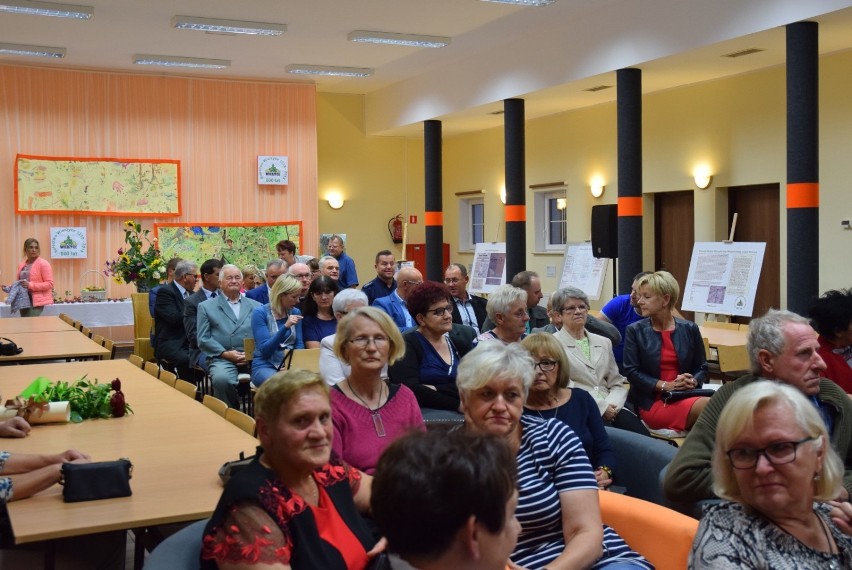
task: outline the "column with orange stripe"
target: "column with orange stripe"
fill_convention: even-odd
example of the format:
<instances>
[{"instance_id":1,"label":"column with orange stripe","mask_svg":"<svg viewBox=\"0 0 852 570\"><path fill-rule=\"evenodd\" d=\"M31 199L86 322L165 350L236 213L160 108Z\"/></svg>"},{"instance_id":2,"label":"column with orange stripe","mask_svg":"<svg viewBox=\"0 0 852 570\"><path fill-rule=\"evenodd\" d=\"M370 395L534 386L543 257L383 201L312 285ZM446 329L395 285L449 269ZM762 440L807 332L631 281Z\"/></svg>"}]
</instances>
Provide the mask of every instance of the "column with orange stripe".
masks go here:
<instances>
[{"instance_id":1,"label":"column with orange stripe","mask_svg":"<svg viewBox=\"0 0 852 570\"><path fill-rule=\"evenodd\" d=\"M450 260L443 260L443 219L442 196L442 122L437 120L426 120L424 124L424 157L425 179L425 211L424 218L425 230L426 268L418 268L424 273L426 280L442 282L444 267Z\"/></svg>"},{"instance_id":2,"label":"column with orange stripe","mask_svg":"<svg viewBox=\"0 0 852 570\"><path fill-rule=\"evenodd\" d=\"M506 201L505 205L506 249L506 281L510 282L515 274L527 269L526 248L525 151L525 102L521 99L506 99L504 103L504 140Z\"/></svg>"},{"instance_id":3,"label":"column with orange stripe","mask_svg":"<svg viewBox=\"0 0 852 570\"><path fill-rule=\"evenodd\" d=\"M629 293L633 276L643 270L642 255L642 112L641 70L632 68L617 69L617 138L618 160L618 232L617 289L620 294Z\"/></svg>"}]
</instances>

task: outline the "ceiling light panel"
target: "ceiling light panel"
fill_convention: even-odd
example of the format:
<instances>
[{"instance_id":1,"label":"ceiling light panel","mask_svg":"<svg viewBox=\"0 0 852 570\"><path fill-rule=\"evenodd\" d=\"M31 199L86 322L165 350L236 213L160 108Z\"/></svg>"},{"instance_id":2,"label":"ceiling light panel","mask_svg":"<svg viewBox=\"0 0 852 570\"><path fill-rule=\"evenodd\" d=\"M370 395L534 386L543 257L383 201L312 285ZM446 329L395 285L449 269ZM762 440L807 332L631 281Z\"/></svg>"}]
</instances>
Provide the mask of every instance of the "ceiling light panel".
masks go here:
<instances>
[{"instance_id":1,"label":"ceiling light panel","mask_svg":"<svg viewBox=\"0 0 852 570\"><path fill-rule=\"evenodd\" d=\"M0 0L0 12L67 18L76 19L90 19L94 13L94 8L90 6L45 2L26 0Z\"/></svg>"},{"instance_id":2,"label":"ceiling light panel","mask_svg":"<svg viewBox=\"0 0 852 570\"><path fill-rule=\"evenodd\" d=\"M480 0L482 1L508 4L530 6L545 6L553 3L556 0Z\"/></svg>"},{"instance_id":3,"label":"ceiling light panel","mask_svg":"<svg viewBox=\"0 0 852 570\"><path fill-rule=\"evenodd\" d=\"M286 30L286 25L281 24L219 19L177 15L172 18L171 23L174 28L219 33L225 33L255 35L276 36L283 34Z\"/></svg>"},{"instance_id":4,"label":"ceiling light panel","mask_svg":"<svg viewBox=\"0 0 852 570\"><path fill-rule=\"evenodd\" d=\"M450 42L450 38L446 37L423 35L394 33L386 32L357 30L348 34L348 40L355 42L410 46L415 47L438 48L447 46Z\"/></svg>"},{"instance_id":5,"label":"ceiling light panel","mask_svg":"<svg viewBox=\"0 0 852 570\"><path fill-rule=\"evenodd\" d=\"M340 67L334 66L325 66L298 64L294 64L286 66L286 72L293 74L321 75L330 76L353 77L368 77L374 74L374 70L370 68Z\"/></svg>"},{"instance_id":6,"label":"ceiling light panel","mask_svg":"<svg viewBox=\"0 0 852 570\"><path fill-rule=\"evenodd\" d=\"M227 60L199 58L172 56L138 54L133 57L133 63L139 65L145 65L171 67L182 67L212 69L222 69L230 67L231 61Z\"/></svg>"},{"instance_id":7,"label":"ceiling light panel","mask_svg":"<svg viewBox=\"0 0 852 570\"><path fill-rule=\"evenodd\" d=\"M0 54L9 55L40 57L63 58L66 54L66 48L17 44L0 43Z\"/></svg>"}]
</instances>

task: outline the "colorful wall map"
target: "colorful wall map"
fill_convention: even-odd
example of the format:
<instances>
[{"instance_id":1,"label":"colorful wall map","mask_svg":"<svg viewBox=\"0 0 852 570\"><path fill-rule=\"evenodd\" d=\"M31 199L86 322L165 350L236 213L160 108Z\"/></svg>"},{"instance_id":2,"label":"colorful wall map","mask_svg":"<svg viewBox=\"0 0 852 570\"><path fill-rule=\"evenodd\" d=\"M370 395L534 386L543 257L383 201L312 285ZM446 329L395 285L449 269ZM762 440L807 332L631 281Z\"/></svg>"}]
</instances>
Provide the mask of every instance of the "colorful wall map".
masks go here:
<instances>
[{"instance_id":1,"label":"colorful wall map","mask_svg":"<svg viewBox=\"0 0 852 570\"><path fill-rule=\"evenodd\" d=\"M97 159L16 155L15 205L17 213L31 214L81 212L95 215L180 216L180 162L175 160Z\"/></svg>"},{"instance_id":2,"label":"colorful wall map","mask_svg":"<svg viewBox=\"0 0 852 570\"><path fill-rule=\"evenodd\" d=\"M176 256L185 259L194 261L200 265L205 260L214 258L243 267L247 265L254 265L262 269L269 260L277 258L276 244L280 241L289 239L295 243L297 252L301 254L301 222L274 222L258 224L241 224L197 225L185 223L166 223L153 225L162 257L167 260Z\"/></svg>"}]
</instances>

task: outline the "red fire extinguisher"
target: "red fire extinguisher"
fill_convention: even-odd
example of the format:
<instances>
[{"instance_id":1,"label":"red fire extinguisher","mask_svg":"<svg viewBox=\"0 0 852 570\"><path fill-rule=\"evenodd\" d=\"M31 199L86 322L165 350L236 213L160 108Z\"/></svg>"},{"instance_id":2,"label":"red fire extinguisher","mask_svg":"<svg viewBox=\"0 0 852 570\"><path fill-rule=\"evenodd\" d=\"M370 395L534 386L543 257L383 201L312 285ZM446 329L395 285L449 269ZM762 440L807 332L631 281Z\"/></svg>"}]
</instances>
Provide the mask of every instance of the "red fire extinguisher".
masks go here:
<instances>
[{"instance_id":1,"label":"red fire extinguisher","mask_svg":"<svg viewBox=\"0 0 852 570\"><path fill-rule=\"evenodd\" d=\"M403 239L403 227L402 214L398 214L398 215L388 221L388 230L394 244L402 243Z\"/></svg>"}]
</instances>

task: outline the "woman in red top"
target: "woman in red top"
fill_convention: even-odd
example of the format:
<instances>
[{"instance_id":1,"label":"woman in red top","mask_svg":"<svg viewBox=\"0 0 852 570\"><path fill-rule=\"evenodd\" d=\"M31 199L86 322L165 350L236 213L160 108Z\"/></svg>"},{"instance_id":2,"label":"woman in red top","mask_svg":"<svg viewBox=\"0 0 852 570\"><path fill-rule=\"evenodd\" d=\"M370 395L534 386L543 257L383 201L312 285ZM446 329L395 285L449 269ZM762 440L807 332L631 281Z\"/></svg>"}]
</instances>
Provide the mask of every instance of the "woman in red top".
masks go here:
<instances>
[{"instance_id":1,"label":"woman in red top","mask_svg":"<svg viewBox=\"0 0 852 570\"><path fill-rule=\"evenodd\" d=\"M852 394L852 289L841 290L829 290L811 305L808 312L813 327L819 334L819 353L825 362L827 367L824 376L835 382L846 392Z\"/></svg>"},{"instance_id":2,"label":"woman in red top","mask_svg":"<svg viewBox=\"0 0 852 570\"><path fill-rule=\"evenodd\" d=\"M30 297L31 307L19 310L22 317L41 316L44 306L53 304L53 288L54 284L51 266L46 260L40 257L40 248L38 240L34 238L29 238L25 241L23 249L26 259L19 264L17 272L17 280L25 283Z\"/></svg>"}]
</instances>

